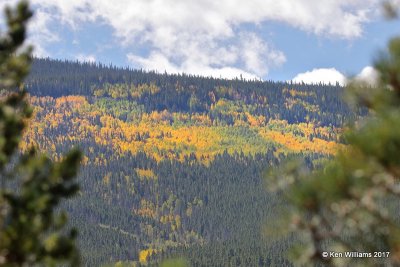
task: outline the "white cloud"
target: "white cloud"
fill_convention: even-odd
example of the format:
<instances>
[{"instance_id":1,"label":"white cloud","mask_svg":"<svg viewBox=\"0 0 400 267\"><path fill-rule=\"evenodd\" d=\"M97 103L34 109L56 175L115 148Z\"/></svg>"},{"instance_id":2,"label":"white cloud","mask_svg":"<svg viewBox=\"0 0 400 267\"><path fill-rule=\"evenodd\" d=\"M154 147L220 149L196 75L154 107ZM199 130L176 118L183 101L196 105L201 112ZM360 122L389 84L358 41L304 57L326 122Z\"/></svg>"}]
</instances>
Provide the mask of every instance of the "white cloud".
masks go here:
<instances>
[{"instance_id":1,"label":"white cloud","mask_svg":"<svg viewBox=\"0 0 400 267\"><path fill-rule=\"evenodd\" d=\"M274 66L279 66L286 62L286 58L284 54L280 51L275 50L270 47L268 43L265 42L254 34L245 34L240 38L243 40L240 54L241 53L246 69L260 76L264 76L268 73L269 67Z\"/></svg>"},{"instance_id":2,"label":"white cloud","mask_svg":"<svg viewBox=\"0 0 400 267\"><path fill-rule=\"evenodd\" d=\"M61 39L57 32L52 31L48 26L53 23L56 17L44 11L44 10L39 9L35 11L35 12L32 20L28 28L28 35L29 37L27 41L29 44L33 44L35 48L33 54L38 57L48 57L49 55L45 48L50 44L57 42L61 40Z\"/></svg>"},{"instance_id":3,"label":"white cloud","mask_svg":"<svg viewBox=\"0 0 400 267\"><path fill-rule=\"evenodd\" d=\"M206 70L239 69L254 76L266 76L271 68L282 65L286 59L282 52L273 48L271 44L252 33L248 33L238 30L242 24L257 24L270 21L277 21L314 34L344 38L355 38L362 35L364 25L381 0L249 0L245 2L238 0L122 0L117 1L101 0L30 0L39 14L41 26L32 30L32 39L44 49L49 42L54 42L58 36L56 32L50 30L53 23L60 22L73 29L79 29L84 22L101 22L112 28L114 34L126 48L142 46L150 50L147 56L130 54L128 58L140 67L154 66L158 69L163 67L155 64L160 62L170 69L189 71L196 69ZM17 0L5 0L10 3Z\"/></svg>"},{"instance_id":4,"label":"white cloud","mask_svg":"<svg viewBox=\"0 0 400 267\"><path fill-rule=\"evenodd\" d=\"M283 53L274 49L267 43L254 34L246 33L241 33L239 38L230 40L229 44L223 45L214 40L211 40L206 36L197 37L187 36L175 41L175 49L170 50L168 49L157 48L146 57L136 55L131 53L127 55L128 60L135 65L150 70L166 71L170 73L179 73L183 72L193 74L198 74L215 77L230 78L242 77L248 79L258 79L268 73L270 67L279 66L284 63L286 59ZM244 65L244 70L233 66L235 65Z\"/></svg>"},{"instance_id":5,"label":"white cloud","mask_svg":"<svg viewBox=\"0 0 400 267\"><path fill-rule=\"evenodd\" d=\"M342 86L346 84L346 77L340 72L333 68L321 68L319 69L313 69L312 71L308 71L304 73L301 73L296 76L291 80L294 82L299 83L303 82L309 84L317 84L321 83L326 84L330 84L334 85L338 82Z\"/></svg>"},{"instance_id":6,"label":"white cloud","mask_svg":"<svg viewBox=\"0 0 400 267\"><path fill-rule=\"evenodd\" d=\"M76 59L81 62L89 62L91 63L96 62L96 57L93 55L91 55L79 54L75 56L75 60Z\"/></svg>"},{"instance_id":7,"label":"white cloud","mask_svg":"<svg viewBox=\"0 0 400 267\"><path fill-rule=\"evenodd\" d=\"M318 69L314 69L311 71L304 72L297 75L292 79L293 82L300 83L302 82L310 84L317 84L321 83L326 84L336 84L336 82L343 86L347 84L349 80L345 75L334 68L322 68ZM365 66L360 73L354 76L354 80L364 82L372 85L376 85L379 77L378 72L374 68L370 66Z\"/></svg>"},{"instance_id":8,"label":"white cloud","mask_svg":"<svg viewBox=\"0 0 400 267\"><path fill-rule=\"evenodd\" d=\"M118 1L100 0L32 0L37 4L44 7L55 7L63 21L75 26L80 21L88 20L92 21L99 18L111 25L116 31L117 35L129 39L134 35L144 32L153 32L154 36L160 33L168 35L180 31L201 32L205 31L212 36L232 36L234 32L233 26L242 23L257 23L270 20L280 21L301 29L318 34L323 34L339 36L346 38L357 37L362 33L362 24L368 20L368 13L374 11L380 0L295 0L283 0L279 1L271 0L249 0L245 2L238 0L222 0L218 1L204 0L199 1L193 0L122 0Z\"/></svg>"},{"instance_id":9,"label":"white cloud","mask_svg":"<svg viewBox=\"0 0 400 267\"><path fill-rule=\"evenodd\" d=\"M251 73L242 70L238 68L230 67L211 67L206 64L199 64L195 62L189 61L185 62L180 65L175 64L169 61L170 60L160 53L153 53L148 57L143 57L132 54L128 54L129 61L135 64L140 66L146 70L155 70L162 73L165 71L169 73L184 73L196 75L200 75L208 77L222 78L226 78L228 79L241 77L245 79L260 79L259 77Z\"/></svg>"},{"instance_id":10,"label":"white cloud","mask_svg":"<svg viewBox=\"0 0 400 267\"><path fill-rule=\"evenodd\" d=\"M355 78L356 80L361 81L374 85L376 85L378 80L379 76L378 72L372 67L370 66L368 66L364 68L363 69Z\"/></svg>"}]
</instances>

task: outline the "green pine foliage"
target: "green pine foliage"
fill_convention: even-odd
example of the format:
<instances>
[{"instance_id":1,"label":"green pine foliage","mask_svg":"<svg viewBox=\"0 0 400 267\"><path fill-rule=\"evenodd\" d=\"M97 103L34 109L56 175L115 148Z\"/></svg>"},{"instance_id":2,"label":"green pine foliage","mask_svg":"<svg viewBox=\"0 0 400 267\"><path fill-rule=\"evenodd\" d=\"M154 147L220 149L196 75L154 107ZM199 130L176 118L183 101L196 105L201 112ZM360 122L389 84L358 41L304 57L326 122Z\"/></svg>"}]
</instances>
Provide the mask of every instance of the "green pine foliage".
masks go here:
<instances>
[{"instance_id":1,"label":"green pine foliage","mask_svg":"<svg viewBox=\"0 0 400 267\"><path fill-rule=\"evenodd\" d=\"M17 150L28 121L33 111L28 103L22 83L30 68L31 48L23 48L26 32L26 25L32 15L27 3L23 1L14 8L6 8L6 15L8 31L0 37L0 87L2 91L0 105L0 177L1 181L0 194L0 266L29 266L40 265L53 266L61 262L75 266L79 265L79 256L75 244L76 230L67 231L64 226L66 225L66 213L56 211L60 201L76 194L79 189L74 179L80 159L80 154L77 150L67 154L61 162L54 163L47 157L38 153L34 147L22 154Z\"/></svg>"},{"instance_id":2,"label":"green pine foliage","mask_svg":"<svg viewBox=\"0 0 400 267\"><path fill-rule=\"evenodd\" d=\"M395 38L389 42L387 50L381 53L374 65L380 75L377 84L372 86L355 81L348 88L350 102L357 106L366 106L370 115L350 126L344 137L349 146L338 154L333 160L314 171L308 171L303 167L296 167L293 163L287 166L286 170L275 176L274 184L280 184L283 193L290 204L287 210L287 227L300 241L298 246L292 252L292 258L299 264L312 265L318 262L325 265L340 266L398 266L400 262L400 226L399 222L400 172L400 38ZM332 252L354 252L369 253L361 257L332 257L324 252Z\"/></svg>"}]
</instances>

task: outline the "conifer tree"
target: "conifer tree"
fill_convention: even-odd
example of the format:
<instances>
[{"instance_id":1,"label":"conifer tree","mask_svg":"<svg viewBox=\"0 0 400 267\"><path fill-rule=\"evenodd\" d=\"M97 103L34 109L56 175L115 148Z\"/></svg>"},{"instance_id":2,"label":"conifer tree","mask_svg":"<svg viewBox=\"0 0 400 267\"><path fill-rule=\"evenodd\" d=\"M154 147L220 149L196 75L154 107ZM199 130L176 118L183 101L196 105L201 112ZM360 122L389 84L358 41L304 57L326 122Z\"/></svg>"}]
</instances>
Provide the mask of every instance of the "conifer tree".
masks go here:
<instances>
[{"instance_id":1,"label":"conifer tree","mask_svg":"<svg viewBox=\"0 0 400 267\"><path fill-rule=\"evenodd\" d=\"M27 95L23 88L23 80L29 72L32 48L24 45L27 23L32 15L27 2L22 1L14 8L6 8L5 13L7 30L0 35L0 88L1 92L0 105L0 266L32 266L39 265L52 266L61 262L75 266L79 264L78 252L75 245L76 230L65 230L66 220L66 213L56 211L61 200L72 196L78 192L78 185L74 179L80 159L80 153L75 150L67 154L61 162L54 163L46 156L38 153L34 147L23 153L19 151L18 147L32 111L27 100Z\"/></svg>"},{"instance_id":2,"label":"conifer tree","mask_svg":"<svg viewBox=\"0 0 400 267\"><path fill-rule=\"evenodd\" d=\"M400 264L400 225L399 221L400 199L400 36L390 41L387 49L380 54L374 65L378 73L378 81L373 85L358 81L351 82L347 89L349 102L358 108L367 108L369 111L367 116L358 120L349 127L345 135L347 147L338 153L335 158L320 168L310 171L300 165L292 163L286 165L285 169L277 173L272 184L279 185L282 193L290 203L287 214L286 227L300 241L290 254L297 264L313 265L317 262L327 265L336 266L396 266ZM395 10L391 7L389 16L393 16ZM357 252L346 258L346 252ZM329 252L345 253L335 255Z\"/></svg>"}]
</instances>

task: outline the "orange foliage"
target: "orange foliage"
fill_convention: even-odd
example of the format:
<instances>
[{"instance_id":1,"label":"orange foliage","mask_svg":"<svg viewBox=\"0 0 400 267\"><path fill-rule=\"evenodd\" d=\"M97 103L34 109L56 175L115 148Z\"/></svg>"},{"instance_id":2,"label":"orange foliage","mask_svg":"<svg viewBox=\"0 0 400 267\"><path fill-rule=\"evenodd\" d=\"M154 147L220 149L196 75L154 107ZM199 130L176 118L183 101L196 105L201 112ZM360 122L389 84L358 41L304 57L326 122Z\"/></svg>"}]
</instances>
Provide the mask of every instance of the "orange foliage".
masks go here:
<instances>
[{"instance_id":1,"label":"orange foliage","mask_svg":"<svg viewBox=\"0 0 400 267\"><path fill-rule=\"evenodd\" d=\"M114 150L114 155L145 153L153 157L158 161L169 159L183 160L187 157L193 155L204 164L208 164L217 155L226 149L229 154L239 150L246 154L252 154L265 151L265 147L249 142L243 141L244 136L230 136L231 127L249 127L265 140L273 141L282 145L288 150L296 152L316 152L330 154L334 153L336 146L335 141L341 130L330 127L319 127L311 123L290 124L283 120L271 119L267 121L265 117L254 115L247 111L243 112L235 110L229 112L235 118L234 126L214 126L215 122L206 114L171 113L165 110L160 112L142 113L140 122L124 121L108 112L94 109L86 98L82 96L66 96L61 98L43 97L30 97L30 101L34 105L35 113L24 136L24 142L20 145L21 150L26 150L30 144L35 144L40 150L47 151L54 159L59 156L54 144L61 144L67 141L77 144L83 141L94 142L98 145L108 147ZM93 151L91 156L84 158L83 163L88 164L102 165L107 163L107 159L101 155L93 156ZM230 104L227 100L220 100L213 106L228 109ZM148 179L153 174L145 174L142 169L138 174L142 177ZM332 142L326 141L315 137L320 136ZM44 134L50 129L52 134Z\"/></svg>"},{"instance_id":2,"label":"orange foliage","mask_svg":"<svg viewBox=\"0 0 400 267\"><path fill-rule=\"evenodd\" d=\"M88 104L86 97L82 96L72 95L68 96L65 96L57 98L56 99L55 107L57 108L61 108L63 106L67 106L71 108L75 108L77 109L82 107L83 105Z\"/></svg>"},{"instance_id":3,"label":"orange foliage","mask_svg":"<svg viewBox=\"0 0 400 267\"><path fill-rule=\"evenodd\" d=\"M313 141L309 141L308 139L304 138L301 139L295 136L291 133L286 133L286 134L276 131L265 131L260 133L264 138L272 140L284 146L290 150L296 152L316 152L326 154L335 154L340 147L344 146L331 141L322 140L318 138L314 138Z\"/></svg>"},{"instance_id":4,"label":"orange foliage","mask_svg":"<svg viewBox=\"0 0 400 267\"><path fill-rule=\"evenodd\" d=\"M139 253L139 262L141 263L145 263L147 262L147 258L151 256L154 253L156 253L156 250L152 249L144 249L146 250L141 250Z\"/></svg>"}]
</instances>

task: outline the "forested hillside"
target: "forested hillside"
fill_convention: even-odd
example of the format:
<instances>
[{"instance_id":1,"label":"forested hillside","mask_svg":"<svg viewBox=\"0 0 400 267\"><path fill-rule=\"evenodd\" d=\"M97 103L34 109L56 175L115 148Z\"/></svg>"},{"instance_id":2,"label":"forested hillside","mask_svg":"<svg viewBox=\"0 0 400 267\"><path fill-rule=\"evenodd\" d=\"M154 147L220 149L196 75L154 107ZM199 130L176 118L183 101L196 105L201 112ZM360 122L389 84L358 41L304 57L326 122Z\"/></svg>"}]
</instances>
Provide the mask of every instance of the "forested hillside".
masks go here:
<instances>
[{"instance_id":1,"label":"forested hillside","mask_svg":"<svg viewBox=\"0 0 400 267\"><path fill-rule=\"evenodd\" d=\"M85 63L56 61L48 59L34 59L31 75L25 82L35 112L21 149L25 150L31 144L35 144L57 161L66 150L78 146L84 153L79 179L81 187L79 197L67 203L71 224L79 229L79 242L83 256L83 262L91 266L127 262L143 265L157 264L160 260L177 255L184 256L194 266L254 266L287 265L286 252L291 240L276 240L263 234L263 227L275 218L277 198L267 194L262 178L266 171L292 155L302 155L310 169L345 146L341 140L342 124L363 114L363 110L353 113L342 100L343 88L337 85L315 85L207 78L185 75L170 75Z\"/></svg>"}]
</instances>

